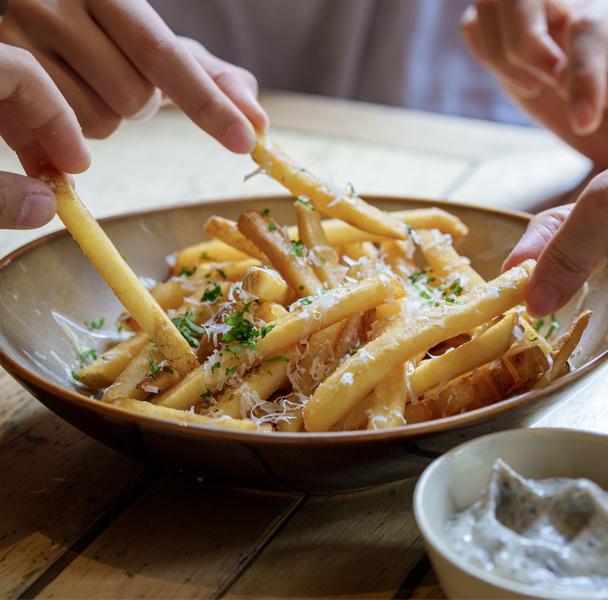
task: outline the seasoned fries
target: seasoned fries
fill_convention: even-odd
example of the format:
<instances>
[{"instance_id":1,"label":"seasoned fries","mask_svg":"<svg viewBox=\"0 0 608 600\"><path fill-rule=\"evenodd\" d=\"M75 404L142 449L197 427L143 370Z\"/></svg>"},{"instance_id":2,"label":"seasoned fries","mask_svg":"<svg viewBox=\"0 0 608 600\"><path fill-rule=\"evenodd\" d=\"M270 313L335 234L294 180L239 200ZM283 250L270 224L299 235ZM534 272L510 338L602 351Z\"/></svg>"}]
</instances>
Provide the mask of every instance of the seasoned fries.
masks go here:
<instances>
[{"instance_id":1,"label":"seasoned fries","mask_svg":"<svg viewBox=\"0 0 608 600\"><path fill-rule=\"evenodd\" d=\"M260 135L253 156L262 171L282 182L298 198L294 204L295 228L276 221L267 209L247 211L235 222L216 215L208 219L203 232L213 239L177 252L171 278L147 293L81 204L61 174L45 166L40 174L55 185L61 218L128 310L120 319L134 334L74 374L75 381L98 391L103 401L147 416L244 431L281 433L330 432L399 428L472 411L555 380L569 371L568 359L574 352L592 313L585 310L553 348L541 334L539 323L531 323L524 306L526 287L536 263L529 259L487 283L453 247L452 240L467 235L467 227L456 217L436 208L385 213L355 196L324 183L290 159L268 139ZM320 211L335 218L321 221ZM549 334L558 327L553 320Z\"/></svg>"}]
</instances>

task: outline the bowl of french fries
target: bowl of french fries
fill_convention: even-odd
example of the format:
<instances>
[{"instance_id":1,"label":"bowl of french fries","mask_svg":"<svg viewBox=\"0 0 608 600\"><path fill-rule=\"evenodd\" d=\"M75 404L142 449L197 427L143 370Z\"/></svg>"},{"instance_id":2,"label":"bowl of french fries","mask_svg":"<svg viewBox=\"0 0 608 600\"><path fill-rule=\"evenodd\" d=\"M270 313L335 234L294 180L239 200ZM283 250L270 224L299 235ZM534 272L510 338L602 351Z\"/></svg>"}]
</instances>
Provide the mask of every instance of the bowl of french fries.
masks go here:
<instances>
[{"instance_id":1,"label":"bowl of french fries","mask_svg":"<svg viewBox=\"0 0 608 600\"><path fill-rule=\"evenodd\" d=\"M605 297L608 275L600 268L570 305L545 320L532 320L525 311L525 289L535 261L527 261L501 275L501 264L524 231L530 215L425 200L373 197L364 199L321 180L287 156L267 138L260 136L253 156L261 171L281 181L293 195L194 204L105 219L100 226L90 215L62 173L42 164L39 177L55 187L59 215L68 229L22 247L0 263L0 363L47 407L92 437L124 453L164 468L176 469L225 484L261 489L331 492L357 489L417 475L438 455L459 443L495 430L526 426L567 400L608 356Z\"/></svg>"}]
</instances>

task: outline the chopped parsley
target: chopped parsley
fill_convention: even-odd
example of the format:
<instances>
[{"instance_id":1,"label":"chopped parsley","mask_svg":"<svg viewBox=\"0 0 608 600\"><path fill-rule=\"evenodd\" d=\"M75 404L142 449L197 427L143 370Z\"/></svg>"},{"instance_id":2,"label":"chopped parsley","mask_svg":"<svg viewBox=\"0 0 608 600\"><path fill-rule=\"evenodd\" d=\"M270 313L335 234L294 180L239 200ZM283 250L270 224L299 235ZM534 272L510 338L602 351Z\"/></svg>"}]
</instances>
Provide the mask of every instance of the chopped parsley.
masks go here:
<instances>
[{"instance_id":1,"label":"chopped parsley","mask_svg":"<svg viewBox=\"0 0 608 600\"><path fill-rule=\"evenodd\" d=\"M79 383L82 381L80 376L74 371L71 371L71 375L74 380Z\"/></svg>"},{"instance_id":2,"label":"chopped parsley","mask_svg":"<svg viewBox=\"0 0 608 600\"><path fill-rule=\"evenodd\" d=\"M207 252L203 251L200 256L201 261L202 260L213 261L215 260L213 258L209 256Z\"/></svg>"},{"instance_id":3,"label":"chopped parsley","mask_svg":"<svg viewBox=\"0 0 608 600\"><path fill-rule=\"evenodd\" d=\"M222 296L222 292L221 288L217 282L213 281L207 282L212 286L210 289L209 285L205 290L204 294L201 298L201 301L206 302L214 303Z\"/></svg>"},{"instance_id":4,"label":"chopped parsley","mask_svg":"<svg viewBox=\"0 0 608 600\"><path fill-rule=\"evenodd\" d=\"M211 366L212 374L214 373L216 369L219 369L221 365L219 361L215 363Z\"/></svg>"},{"instance_id":5,"label":"chopped parsley","mask_svg":"<svg viewBox=\"0 0 608 600\"><path fill-rule=\"evenodd\" d=\"M193 275L197 270L197 266L195 266L191 269L186 268L188 267L183 267L178 274L178 277L184 276L189 277Z\"/></svg>"},{"instance_id":6,"label":"chopped parsley","mask_svg":"<svg viewBox=\"0 0 608 600\"><path fill-rule=\"evenodd\" d=\"M105 362L110 362L110 359L107 357L103 356L99 357Z\"/></svg>"},{"instance_id":7,"label":"chopped parsley","mask_svg":"<svg viewBox=\"0 0 608 600\"><path fill-rule=\"evenodd\" d=\"M314 212L316 210L314 206L310 203L310 201L306 199L306 201L303 197L299 197L298 200L298 201L309 209Z\"/></svg>"},{"instance_id":8,"label":"chopped parsley","mask_svg":"<svg viewBox=\"0 0 608 600\"><path fill-rule=\"evenodd\" d=\"M206 392L201 394L200 397L204 399L211 398L213 393L212 392L209 388L206 388Z\"/></svg>"},{"instance_id":9,"label":"chopped parsley","mask_svg":"<svg viewBox=\"0 0 608 600\"><path fill-rule=\"evenodd\" d=\"M269 216L270 214L270 210L268 209L263 209L260 211L263 216Z\"/></svg>"},{"instance_id":10,"label":"chopped parsley","mask_svg":"<svg viewBox=\"0 0 608 600\"><path fill-rule=\"evenodd\" d=\"M226 343L233 341L237 343L226 349L235 354L246 348L254 352L257 351L255 339L260 336L260 334L253 323L244 317L245 312L249 312L249 308L252 303L251 301L243 306L242 311L236 311L234 315L226 316L226 324L231 326L230 330L223 334L222 341Z\"/></svg>"},{"instance_id":11,"label":"chopped parsley","mask_svg":"<svg viewBox=\"0 0 608 600\"><path fill-rule=\"evenodd\" d=\"M353 185L351 185L353 184L349 182L347 183L348 195L352 197L355 196L355 190Z\"/></svg>"},{"instance_id":12,"label":"chopped parsley","mask_svg":"<svg viewBox=\"0 0 608 600\"><path fill-rule=\"evenodd\" d=\"M173 375L173 370L167 365L163 366L155 365L153 359L152 354L149 354L149 367L152 375L155 379L161 370L169 373Z\"/></svg>"},{"instance_id":13,"label":"chopped parsley","mask_svg":"<svg viewBox=\"0 0 608 600\"><path fill-rule=\"evenodd\" d=\"M420 292L419 295L426 300L431 300L431 296L424 290Z\"/></svg>"},{"instance_id":14,"label":"chopped parsley","mask_svg":"<svg viewBox=\"0 0 608 600\"><path fill-rule=\"evenodd\" d=\"M296 240L298 241L291 240L292 247L289 251L289 252L294 254L299 257L303 257L303 252L305 248L304 244L303 244L302 240Z\"/></svg>"},{"instance_id":15,"label":"chopped parsley","mask_svg":"<svg viewBox=\"0 0 608 600\"><path fill-rule=\"evenodd\" d=\"M543 320L542 318L535 321L532 327L533 327L534 331L539 332L539 330L543 327L544 323L544 318Z\"/></svg>"},{"instance_id":16,"label":"chopped parsley","mask_svg":"<svg viewBox=\"0 0 608 600\"><path fill-rule=\"evenodd\" d=\"M553 332L558 330L562 328L561 327L557 321L557 320L554 313L553 312L550 316L551 320L550 326L545 337L549 337Z\"/></svg>"},{"instance_id":17,"label":"chopped parsley","mask_svg":"<svg viewBox=\"0 0 608 600\"><path fill-rule=\"evenodd\" d=\"M449 290L453 293L458 296L462 294L463 290L462 286L460 284L460 278L458 278L449 286Z\"/></svg>"},{"instance_id":18,"label":"chopped parsley","mask_svg":"<svg viewBox=\"0 0 608 600\"><path fill-rule=\"evenodd\" d=\"M413 273L408 277L408 278L411 283L413 284L417 281L419 277L420 277L425 274L424 273L423 271L417 271Z\"/></svg>"},{"instance_id":19,"label":"chopped parsley","mask_svg":"<svg viewBox=\"0 0 608 600\"><path fill-rule=\"evenodd\" d=\"M270 232L274 232L277 228L277 227L274 223L270 222L268 226Z\"/></svg>"},{"instance_id":20,"label":"chopped parsley","mask_svg":"<svg viewBox=\"0 0 608 600\"><path fill-rule=\"evenodd\" d=\"M116 324L117 332L122 332L123 326L122 324L118 323Z\"/></svg>"},{"instance_id":21,"label":"chopped parsley","mask_svg":"<svg viewBox=\"0 0 608 600\"><path fill-rule=\"evenodd\" d=\"M223 279L227 279L226 275L224 271L220 269L216 269L216 271Z\"/></svg>"},{"instance_id":22,"label":"chopped parsley","mask_svg":"<svg viewBox=\"0 0 608 600\"><path fill-rule=\"evenodd\" d=\"M238 367L236 365L230 368L227 367L225 370L225 374L227 378L228 377L234 375Z\"/></svg>"},{"instance_id":23,"label":"chopped parsley","mask_svg":"<svg viewBox=\"0 0 608 600\"><path fill-rule=\"evenodd\" d=\"M300 304L304 305L308 305L312 304L312 300L307 296L305 296L300 299Z\"/></svg>"},{"instance_id":24,"label":"chopped parsley","mask_svg":"<svg viewBox=\"0 0 608 600\"><path fill-rule=\"evenodd\" d=\"M92 331L94 330L98 330L102 328L105 322L105 318L101 316L101 318L94 320L90 322L88 321L84 321L84 323L87 328Z\"/></svg>"},{"instance_id":25,"label":"chopped parsley","mask_svg":"<svg viewBox=\"0 0 608 600\"><path fill-rule=\"evenodd\" d=\"M264 363L268 363L280 361L285 362L290 362L289 358L285 356L275 356L273 358L261 361Z\"/></svg>"},{"instance_id":26,"label":"chopped parsley","mask_svg":"<svg viewBox=\"0 0 608 600\"><path fill-rule=\"evenodd\" d=\"M234 399L234 394L231 394L229 397L229 399L230 401Z\"/></svg>"},{"instance_id":27,"label":"chopped parsley","mask_svg":"<svg viewBox=\"0 0 608 600\"><path fill-rule=\"evenodd\" d=\"M300 285L299 288L300 291L303 291L304 290L304 286L302 285Z\"/></svg>"},{"instance_id":28,"label":"chopped parsley","mask_svg":"<svg viewBox=\"0 0 608 600\"><path fill-rule=\"evenodd\" d=\"M271 330L275 328L275 324L273 324L266 326L262 326L261 331L261 336L262 340Z\"/></svg>"},{"instance_id":29,"label":"chopped parsley","mask_svg":"<svg viewBox=\"0 0 608 600\"><path fill-rule=\"evenodd\" d=\"M358 350L364 346L366 344L363 342L359 342L350 352L351 356L355 354Z\"/></svg>"},{"instance_id":30,"label":"chopped parsley","mask_svg":"<svg viewBox=\"0 0 608 600\"><path fill-rule=\"evenodd\" d=\"M411 225L406 225L407 229L409 235L411 235L413 231L413 229Z\"/></svg>"},{"instance_id":31,"label":"chopped parsley","mask_svg":"<svg viewBox=\"0 0 608 600\"><path fill-rule=\"evenodd\" d=\"M172 319L173 323L182 335L191 346L198 348L200 344L198 337L200 337L206 331L204 327L200 327L195 324L192 318L192 313L191 309L187 309L183 315Z\"/></svg>"},{"instance_id":32,"label":"chopped parsley","mask_svg":"<svg viewBox=\"0 0 608 600\"><path fill-rule=\"evenodd\" d=\"M76 359L80 362L81 366L85 366L97 359L97 349L91 348L76 354Z\"/></svg>"}]
</instances>

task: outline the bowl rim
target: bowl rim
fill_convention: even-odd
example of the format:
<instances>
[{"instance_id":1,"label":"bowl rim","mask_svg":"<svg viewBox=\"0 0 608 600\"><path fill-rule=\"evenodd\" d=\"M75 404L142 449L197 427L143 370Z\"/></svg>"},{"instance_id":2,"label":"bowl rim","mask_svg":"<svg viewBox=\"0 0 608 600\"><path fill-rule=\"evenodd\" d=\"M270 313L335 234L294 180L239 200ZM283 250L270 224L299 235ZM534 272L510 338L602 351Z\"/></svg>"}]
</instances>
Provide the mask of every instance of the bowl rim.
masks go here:
<instances>
[{"instance_id":1,"label":"bowl rim","mask_svg":"<svg viewBox=\"0 0 608 600\"><path fill-rule=\"evenodd\" d=\"M475 425L520 405L531 403L548 392L555 393L571 385L608 360L608 350L542 389L533 390L470 412L423 423L413 424L387 430L302 433L243 431L217 428L200 424L169 420L133 412L103 402L57 385L33 373L13 360L0 347L0 363L14 378L78 406L92 410L107 418L120 418L143 425L159 427L167 432L171 432L211 438L218 438L270 446L290 446L305 443L312 446L321 445L343 446L351 443L377 445L388 441L407 442L433 434L445 433L471 425ZM232 198L224 200L185 203L110 216L97 220L102 225L180 210L221 207L227 204L254 203L273 201L293 201L294 197L282 194ZM529 221L533 215L517 210L480 207L466 203L415 197L376 195L369 194L360 196L371 202L411 202L440 208L449 212L452 207L493 215ZM71 234L65 228L32 241L13 251L0 260L0 278L7 265L40 246Z\"/></svg>"},{"instance_id":2,"label":"bowl rim","mask_svg":"<svg viewBox=\"0 0 608 600\"><path fill-rule=\"evenodd\" d=\"M412 505L416 523L426 544L454 567L463 571L469 576L501 589L528 597L552 600L574 600L581 597L581 590L565 591L561 589L544 588L504 578L467 562L443 542L442 538L435 534L430 524L423 497L431 479L438 476L437 471L447 462L452 460L456 455L471 452L475 446L482 446L487 443L489 438L509 437L518 438L524 437L547 438L557 437L557 441L563 437L584 439L587 443L591 443L592 439L601 440L604 444L608 444L608 436L602 433L562 428L517 428L487 434L457 445L434 460L421 474L415 486ZM598 600L608 598L608 594L601 596L589 596Z\"/></svg>"}]
</instances>

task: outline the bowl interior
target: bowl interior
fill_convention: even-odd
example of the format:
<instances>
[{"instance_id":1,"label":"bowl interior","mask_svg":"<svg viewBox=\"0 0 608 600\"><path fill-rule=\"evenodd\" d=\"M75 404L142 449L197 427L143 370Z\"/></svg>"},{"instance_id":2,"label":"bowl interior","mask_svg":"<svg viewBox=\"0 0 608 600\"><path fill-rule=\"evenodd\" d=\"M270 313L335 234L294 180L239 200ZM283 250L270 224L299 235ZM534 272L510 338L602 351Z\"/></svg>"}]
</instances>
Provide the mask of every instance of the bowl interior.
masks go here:
<instances>
[{"instance_id":1,"label":"bowl interior","mask_svg":"<svg viewBox=\"0 0 608 600\"><path fill-rule=\"evenodd\" d=\"M447 547L443 541L445 528L450 516L467 508L480 499L482 490L487 488L494 461L499 457L525 478L540 479L559 477L589 479L608 490L608 471L604 468L608 457L608 436L586 432L561 429L517 429L493 434L475 439L453 449L431 464L422 475L416 487L414 505L417 522L431 548L445 559L470 575L519 594L544 597L541 589L530 595L530 586L508 581L462 561L459 556ZM571 598L575 596L564 593L563 597Z\"/></svg>"}]
</instances>

